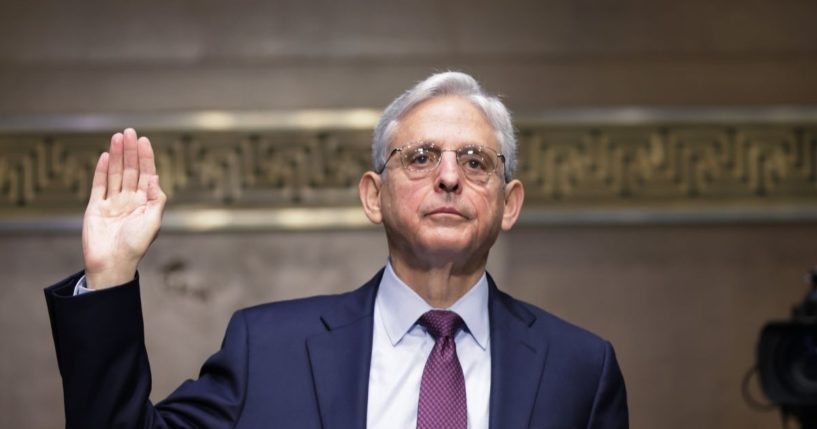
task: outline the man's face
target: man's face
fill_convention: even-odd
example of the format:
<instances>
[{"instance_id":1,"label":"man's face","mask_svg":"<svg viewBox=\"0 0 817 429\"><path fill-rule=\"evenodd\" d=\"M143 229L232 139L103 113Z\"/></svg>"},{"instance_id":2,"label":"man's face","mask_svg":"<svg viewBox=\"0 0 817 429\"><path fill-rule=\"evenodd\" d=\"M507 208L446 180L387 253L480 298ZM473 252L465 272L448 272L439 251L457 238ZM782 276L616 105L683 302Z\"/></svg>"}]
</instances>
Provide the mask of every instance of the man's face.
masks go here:
<instances>
[{"instance_id":1,"label":"man's face","mask_svg":"<svg viewBox=\"0 0 817 429\"><path fill-rule=\"evenodd\" d=\"M439 165L423 177L410 177L402 166L399 152L390 159L381 178L380 209L392 252L396 251L404 257L441 262L467 263L483 261L502 228L510 228L515 219L503 223L505 200L504 166L500 164L486 183L476 183L466 178L459 166L454 152L443 152ZM500 153L495 132L481 111L464 98L453 96L431 98L416 106L401 119L392 140L389 150L420 141L432 143L444 150L457 149L465 145L481 145Z\"/></svg>"}]
</instances>

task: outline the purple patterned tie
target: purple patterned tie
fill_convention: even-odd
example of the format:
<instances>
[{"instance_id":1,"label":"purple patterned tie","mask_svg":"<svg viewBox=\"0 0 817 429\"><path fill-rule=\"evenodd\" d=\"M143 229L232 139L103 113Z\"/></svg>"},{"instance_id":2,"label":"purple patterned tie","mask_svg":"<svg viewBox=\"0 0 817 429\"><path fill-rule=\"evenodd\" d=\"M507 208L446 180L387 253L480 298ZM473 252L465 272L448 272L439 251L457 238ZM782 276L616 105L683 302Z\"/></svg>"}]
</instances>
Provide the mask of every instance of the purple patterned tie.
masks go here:
<instances>
[{"instance_id":1,"label":"purple patterned tie","mask_svg":"<svg viewBox=\"0 0 817 429\"><path fill-rule=\"evenodd\" d=\"M465 384L463 372L456 353L456 346L454 338L457 331L463 324L462 320L455 312L439 310L430 310L420 317L418 323L426 328L435 339L435 344L428 358L424 369L420 388L417 423L417 429L467 429L467 410Z\"/></svg>"}]
</instances>

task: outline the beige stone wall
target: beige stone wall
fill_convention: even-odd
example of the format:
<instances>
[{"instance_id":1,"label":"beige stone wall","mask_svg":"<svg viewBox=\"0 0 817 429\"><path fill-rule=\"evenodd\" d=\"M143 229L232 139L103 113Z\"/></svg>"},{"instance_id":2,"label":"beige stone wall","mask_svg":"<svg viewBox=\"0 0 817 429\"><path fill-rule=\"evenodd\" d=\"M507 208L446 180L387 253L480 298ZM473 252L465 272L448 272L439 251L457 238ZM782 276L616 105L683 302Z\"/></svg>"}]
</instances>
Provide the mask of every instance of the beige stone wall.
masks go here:
<instances>
[{"instance_id":1,"label":"beige stone wall","mask_svg":"<svg viewBox=\"0 0 817 429\"><path fill-rule=\"evenodd\" d=\"M817 27L813 24L817 3L809 1L707 0L674 1L624 0L611 3L588 0L524 0L507 3L478 0L383 2L370 0L336 1L145 1L126 3L96 0L69 4L55 0L8 0L0 8L0 113L148 111L183 109L289 109L327 107L382 107L411 82L421 79L433 71L454 68L474 72L491 90L504 94L514 112L535 112L547 107L618 105L734 105L798 104L817 103L817 88L812 81L817 72Z\"/></svg>"}]
</instances>

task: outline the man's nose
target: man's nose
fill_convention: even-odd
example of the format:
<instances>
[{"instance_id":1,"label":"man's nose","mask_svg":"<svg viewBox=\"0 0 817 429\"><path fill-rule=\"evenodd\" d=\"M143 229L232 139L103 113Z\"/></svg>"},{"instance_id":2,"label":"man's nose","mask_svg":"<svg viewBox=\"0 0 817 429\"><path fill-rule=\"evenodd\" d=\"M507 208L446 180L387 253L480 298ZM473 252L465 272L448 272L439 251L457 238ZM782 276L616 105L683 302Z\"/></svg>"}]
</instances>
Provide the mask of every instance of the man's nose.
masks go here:
<instances>
[{"instance_id":1,"label":"man's nose","mask_svg":"<svg viewBox=\"0 0 817 429\"><path fill-rule=\"evenodd\" d=\"M435 185L437 189L446 192L459 192L462 188L461 183L460 170L455 152L443 152L441 156L440 163L437 170L436 181Z\"/></svg>"}]
</instances>

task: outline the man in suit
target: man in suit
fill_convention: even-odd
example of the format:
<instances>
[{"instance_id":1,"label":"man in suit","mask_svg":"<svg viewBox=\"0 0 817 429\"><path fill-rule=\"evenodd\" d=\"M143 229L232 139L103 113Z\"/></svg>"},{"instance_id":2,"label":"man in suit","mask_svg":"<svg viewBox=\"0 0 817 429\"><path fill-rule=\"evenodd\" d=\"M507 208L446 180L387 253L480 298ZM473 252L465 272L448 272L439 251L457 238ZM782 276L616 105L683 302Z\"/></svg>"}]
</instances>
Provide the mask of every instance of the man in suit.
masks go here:
<instances>
[{"instance_id":1,"label":"man in suit","mask_svg":"<svg viewBox=\"0 0 817 429\"><path fill-rule=\"evenodd\" d=\"M524 198L523 184L511 178L515 164L515 141L509 113L499 99L486 95L471 76L449 71L429 77L392 102L375 129L373 148L374 170L363 174L358 188L366 217L385 228L390 262L365 285L349 293L268 304L238 311L231 319L221 349L205 363L197 380L187 380L163 402L150 403L150 371L144 345L137 265L157 233L166 197L159 186L150 141L129 129L113 136L109 151L100 156L82 229L85 270L45 290L64 390L67 427L84 428L143 427L172 428L461 428L627 428L628 420L624 383L610 343L500 291L485 270L489 250L502 230L509 230L518 218Z\"/></svg>"}]
</instances>

